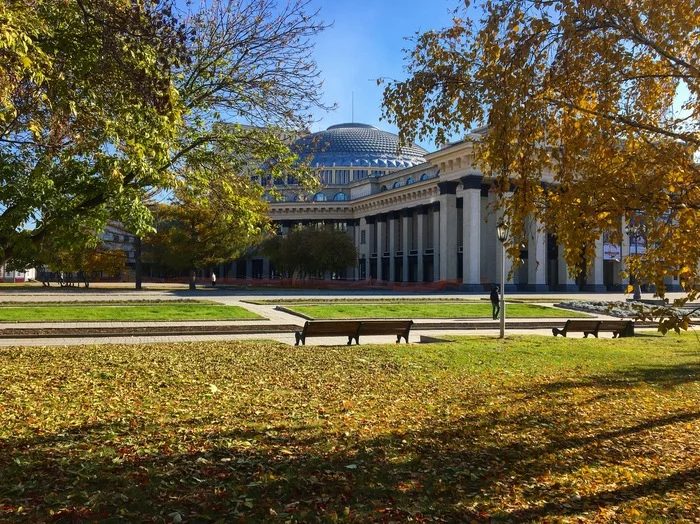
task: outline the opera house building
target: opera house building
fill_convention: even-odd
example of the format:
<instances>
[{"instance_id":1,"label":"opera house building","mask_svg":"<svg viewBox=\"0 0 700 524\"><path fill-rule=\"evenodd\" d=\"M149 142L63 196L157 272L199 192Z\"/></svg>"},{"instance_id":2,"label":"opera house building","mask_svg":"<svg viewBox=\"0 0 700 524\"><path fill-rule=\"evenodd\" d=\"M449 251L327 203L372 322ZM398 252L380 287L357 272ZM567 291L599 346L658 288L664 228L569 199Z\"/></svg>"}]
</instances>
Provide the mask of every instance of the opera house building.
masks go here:
<instances>
[{"instance_id":1,"label":"opera house building","mask_svg":"<svg viewBox=\"0 0 700 524\"><path fill-rule=\"evenodd\" d=\"M355 281L402 283L433 283L436 289L446 286L481 293L500 282L501 247L496 230L498 218L487 205L496 199L490 191L490 180L473 167L473 144L468 140L448 144L431 153L416 145L399 148L397 135L360 123L332 125L326 130L305 136L295 141L295 147L310 160L321 181L321 189L315 195L302 195L288 184L278 186L276 199L270 198L270 216L282 235L298 224L326 223L343 230L354 240L359 256L356 266L347 268L346 273L332 277ZM531 236L520 243L520 263L510 278L506 290L539 291L620 291L625 284L620 275L622 268L620 246L608 245L601 238L593 266L576 280L570 278L554 237L533 226ZM236 262L226 271L231 277L270 278L275 276L274 269L265 258L254 257ZM506 260L506 273L510 272L512 261ZM678 287L676 282L669 282L669 291ZM622 248L627 255L627 249L625 237Z\"/></svg>"}]
</instances>

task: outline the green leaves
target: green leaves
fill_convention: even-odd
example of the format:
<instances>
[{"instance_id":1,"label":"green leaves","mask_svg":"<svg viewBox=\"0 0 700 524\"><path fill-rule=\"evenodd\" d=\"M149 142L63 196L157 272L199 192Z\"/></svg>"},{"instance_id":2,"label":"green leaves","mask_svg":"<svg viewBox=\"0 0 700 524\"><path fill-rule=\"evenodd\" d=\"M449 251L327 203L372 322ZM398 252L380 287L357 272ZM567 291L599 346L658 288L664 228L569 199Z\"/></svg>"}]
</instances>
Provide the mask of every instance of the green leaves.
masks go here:
<instances>
[{"instance_id":1,"label":"green leaves","mask_svg":"<svg viewBox=\"0 0 700 524\"><path fill-rule=\"evenodd\" d=\"M353 241L347 233L328 226L321 228L314 226L293 228L286 236L277 236L269 238L262 244L260 248L264 255L268 257L280 274L291 278L322 277L328 272L342 273L349 267L354 267L357 263L358 253Z\"/></svg>"}]
</instances>

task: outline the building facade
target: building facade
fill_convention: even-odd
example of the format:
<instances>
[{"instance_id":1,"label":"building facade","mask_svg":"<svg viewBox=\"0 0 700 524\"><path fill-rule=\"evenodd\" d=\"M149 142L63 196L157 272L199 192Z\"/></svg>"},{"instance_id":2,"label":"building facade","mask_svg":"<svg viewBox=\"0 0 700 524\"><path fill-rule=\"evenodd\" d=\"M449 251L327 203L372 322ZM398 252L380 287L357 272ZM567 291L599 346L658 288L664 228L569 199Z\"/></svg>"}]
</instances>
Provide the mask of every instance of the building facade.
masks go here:
<instances>
[{"instance_id":1,"label":"building facade","mask_svg":"<svg viewBox=\"0 0 700 524\"><path fill-rule=\"evenodd\" d=\"M295 145L317 171L323 188L313 195L304 195L292 184L280 183L270 200L270 217L283 235L298 224L326 223L347 231L354 241L359 253L358 263L343 275L346 279L411 283L441 282L453 284L466 291L483 292L501 280L501 245L497 238L498 211L494 209L496 197L490 190L492 182L474 167L473 143L467 140L449 144L431 153L415 145L399 148L398 136L367 125L353 123L336 125L298 140ZM538 291L619 291L629 283L622 278L623 258L619 255L629 249L629 239L625 236L622 246L607 245L602 238L597 245L597 256L591 268L575 280L571 279L555 238L533 222L530 226L528 238L521 241L520 262L507 284L507 290ZM221 268L224 277L274 278L274 269L264 258L255 257L235 262L229 267ZM510 273L512 261L506 260L506 273ZM669 290L679 287L677 282L669 282Z\"/></svg>"}]
</instances>

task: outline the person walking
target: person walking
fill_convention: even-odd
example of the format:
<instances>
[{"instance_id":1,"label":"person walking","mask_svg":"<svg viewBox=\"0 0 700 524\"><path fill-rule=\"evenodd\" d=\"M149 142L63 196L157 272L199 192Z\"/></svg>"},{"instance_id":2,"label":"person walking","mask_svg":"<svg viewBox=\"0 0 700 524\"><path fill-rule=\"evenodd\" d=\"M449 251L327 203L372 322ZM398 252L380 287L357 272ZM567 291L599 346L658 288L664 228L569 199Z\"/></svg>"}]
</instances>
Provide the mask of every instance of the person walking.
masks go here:
<instances>
[{"instance_id":1,"label":"person walking","mask_svg":"<svg viewBox=\"0 0 700 524\"><path fill-rule=\"evenodd\" d=\"M216 276L215 272L212 271L211 276L211 284L213 287L216 286Z\"/></svg>"},{"instance_id":2,"label":"person walking","mask_svg":"<svg viewBox=\"0 0 700 524\"><path fill-rule=\"evenodd\" d=\"M499 287L494 285L490 294L490 300L492 304L492 316L493 320L499 319L500 308L500 304Z\"/></svg>"}]
</instances>

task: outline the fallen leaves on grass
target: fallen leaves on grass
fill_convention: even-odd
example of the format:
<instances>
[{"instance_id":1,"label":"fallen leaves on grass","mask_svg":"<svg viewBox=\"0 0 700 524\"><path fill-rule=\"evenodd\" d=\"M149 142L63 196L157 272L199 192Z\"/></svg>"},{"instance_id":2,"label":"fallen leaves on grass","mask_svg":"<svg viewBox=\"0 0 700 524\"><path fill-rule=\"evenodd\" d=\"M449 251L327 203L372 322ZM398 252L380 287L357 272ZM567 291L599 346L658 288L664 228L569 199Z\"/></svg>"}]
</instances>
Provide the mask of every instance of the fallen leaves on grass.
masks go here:
<instances>
[{"instance_id":1,"label":"fallen leaves on grass","mask_svg":"<svg viewBox=\"0 0 700 524\"><path fill-rule=\"evenodd\" d=\"M507 349L488 338L434 346L290 347L263 343L203 343L170 345L0 349L0 521L82 521L118 518L124 520L181 522L249 520L254 521L491 521L602 522L698 520L700 464L696 446L700 436L700 362L694 338L560 341L529 337L509 341Z\"/></svg>"}]
</instances>

